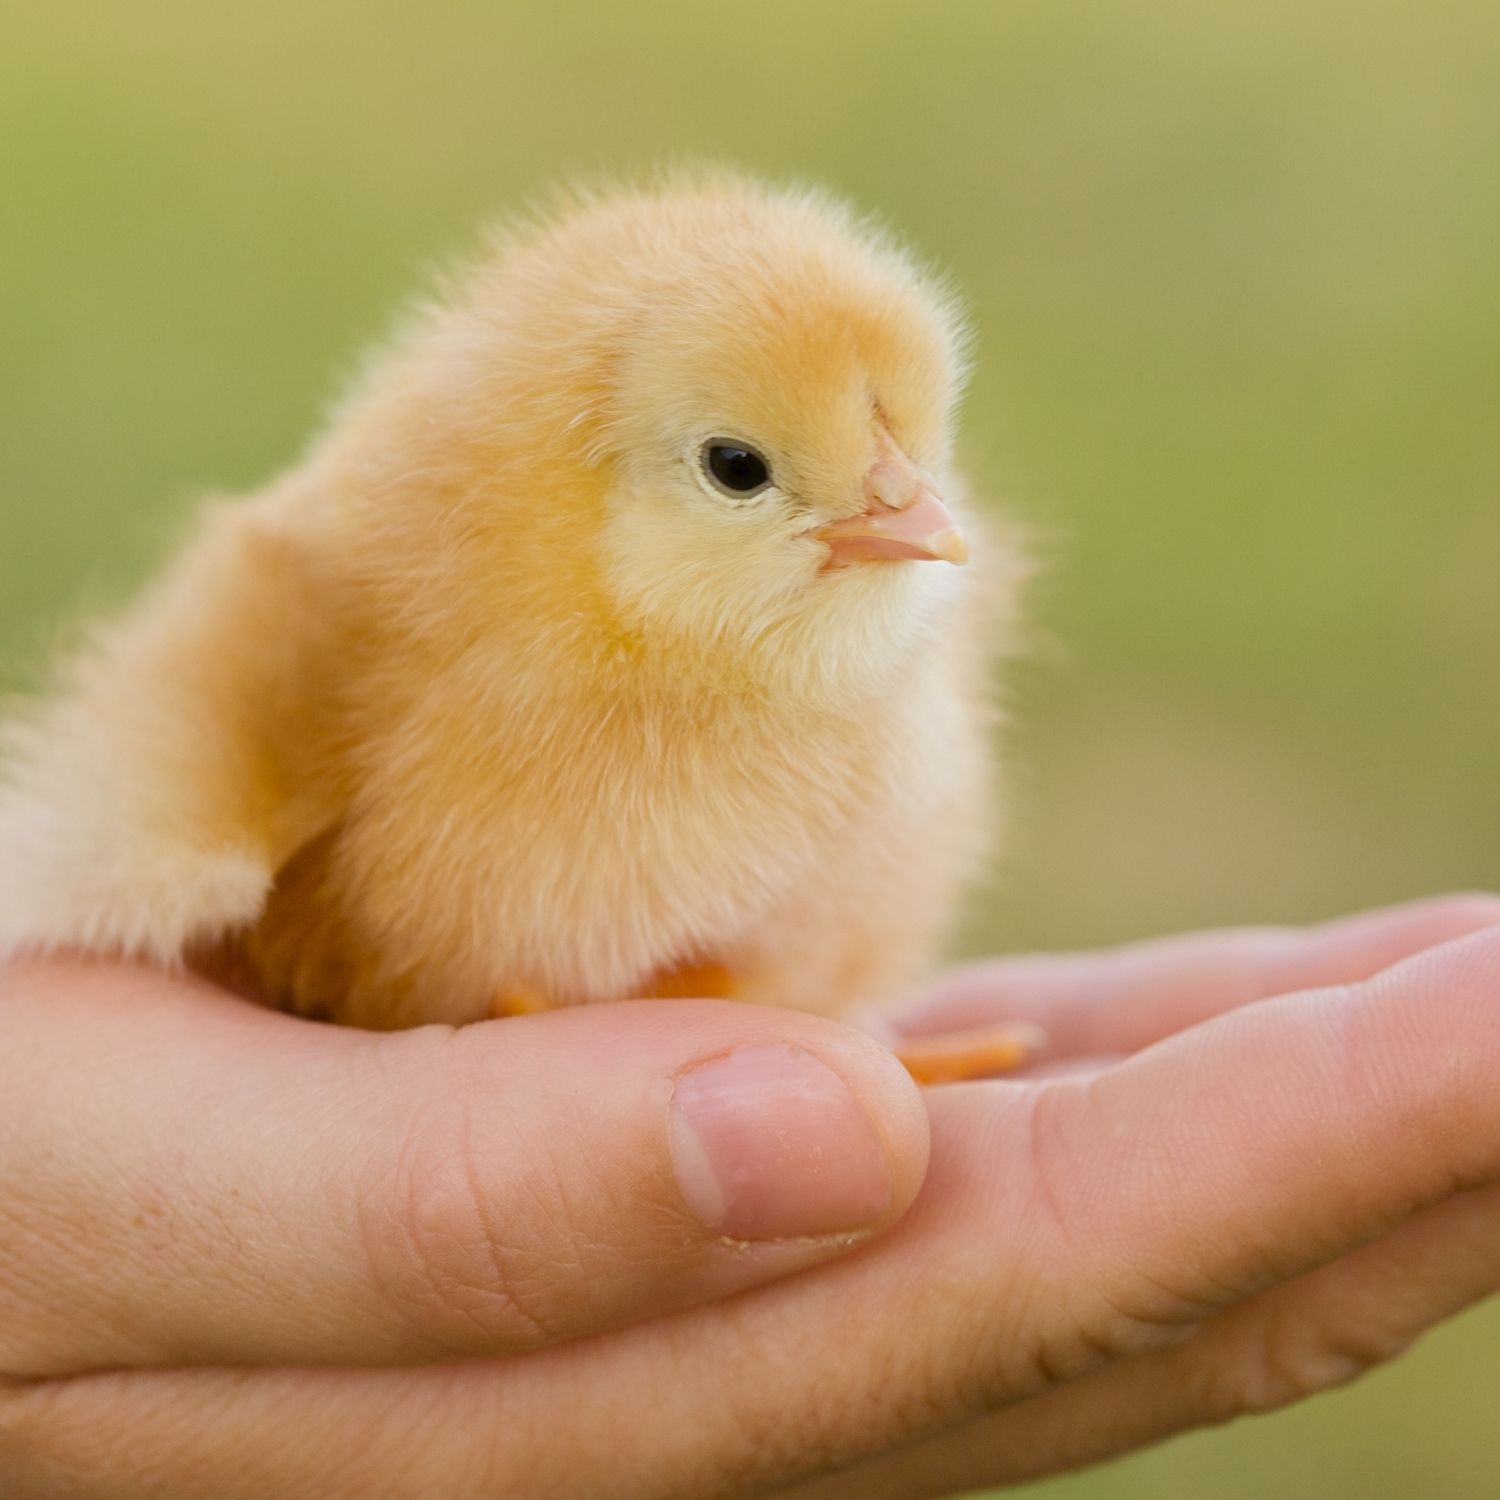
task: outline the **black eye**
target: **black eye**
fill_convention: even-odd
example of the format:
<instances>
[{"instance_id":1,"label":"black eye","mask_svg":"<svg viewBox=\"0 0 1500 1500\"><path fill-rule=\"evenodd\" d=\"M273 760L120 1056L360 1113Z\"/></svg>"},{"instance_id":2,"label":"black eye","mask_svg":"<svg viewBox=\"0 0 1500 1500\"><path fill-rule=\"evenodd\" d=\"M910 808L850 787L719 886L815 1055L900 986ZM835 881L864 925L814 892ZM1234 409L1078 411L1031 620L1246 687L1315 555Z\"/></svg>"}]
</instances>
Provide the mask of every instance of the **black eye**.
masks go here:
<instances>
[{"instance_id":1,"label":"black eye","mask_svg":"<svg viewBox=\"0 0 1500 1500\"><path fill-rule=\"evenodd\" d=\"M765 459L754 449L742 443L727 439L714 439L705 444L702 451L702 460L705 471L716 487L731 497L742 498L750 496L766 488L771 482L769 467Z\"/></svg>"}]
</instances>

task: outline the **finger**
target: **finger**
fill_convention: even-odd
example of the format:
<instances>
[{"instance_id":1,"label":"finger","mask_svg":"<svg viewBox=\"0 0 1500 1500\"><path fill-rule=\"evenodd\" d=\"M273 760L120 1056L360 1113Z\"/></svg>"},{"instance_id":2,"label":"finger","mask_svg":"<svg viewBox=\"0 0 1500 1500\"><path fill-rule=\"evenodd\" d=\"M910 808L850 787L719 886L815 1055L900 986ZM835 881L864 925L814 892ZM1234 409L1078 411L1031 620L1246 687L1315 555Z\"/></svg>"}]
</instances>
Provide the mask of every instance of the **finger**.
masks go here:
<instances>
[{"instance_id":1,"label":"finger","mask_svg":"<svg viewBox=\"0 0 1500 1500\"><path fill-rule=\"evenodd\" d=\"M1248 928L1172 936L1093 953L1025 956L988 960L949 971L918 1001L873 1019L885 1022L897 1036L930 1034L1009 1022L1034 1023L1047 1034L1042 1058L1132 1052L1229 1009L1295 990L1358 982L1421 950L1500 924L1500 896L1471 894L1439 897L1347 917L1305 928ZM884 1038L887 1034L878 1023L870 1029Z\"/></svg>"},{"instance_id":2,"label":"finger","mask_svg":"<svg viewBox=\"0 0 1500 1500\"><path fill-rule=\"evenodd\" d=\"M398 1362L532 1347L715 1298L830 1257L891 1223L911 1201L926 1162L927 1124L919 1094L888 1052L847 1027L790 1012L684 1000L589 1008L468 1027L379 1035L312 1025L241 1003L197 983L102 967L46 965L7 978L0 1071L0 1300L0 1371L32 1376L138 1363Z\"/></svg>"}]
</instances>

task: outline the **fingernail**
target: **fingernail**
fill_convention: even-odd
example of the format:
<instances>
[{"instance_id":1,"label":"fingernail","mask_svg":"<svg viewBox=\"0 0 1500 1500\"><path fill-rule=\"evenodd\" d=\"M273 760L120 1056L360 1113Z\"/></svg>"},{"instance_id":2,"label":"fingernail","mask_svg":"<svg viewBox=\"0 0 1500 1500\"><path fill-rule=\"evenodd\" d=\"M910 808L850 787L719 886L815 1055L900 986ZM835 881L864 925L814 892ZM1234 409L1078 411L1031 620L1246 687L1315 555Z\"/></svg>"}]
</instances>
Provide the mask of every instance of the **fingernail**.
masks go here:
<instances>
[{"instance_id":1,"label":"fingernail","mask_svg":"<svg viewBox=\"0 0 1500 1500\"><path fill-rule=\"evenodd\" d=\"M867 1226L887 1209L893 1196L886 1156L869 1116L838 1074L811 1054L793 1046L745 1046L684 1073L676 1082L671 1115L671 1150L685 1204L710 1230L736 1239L767 1240L845 1233Z\"/></svg>"}]
</instances>

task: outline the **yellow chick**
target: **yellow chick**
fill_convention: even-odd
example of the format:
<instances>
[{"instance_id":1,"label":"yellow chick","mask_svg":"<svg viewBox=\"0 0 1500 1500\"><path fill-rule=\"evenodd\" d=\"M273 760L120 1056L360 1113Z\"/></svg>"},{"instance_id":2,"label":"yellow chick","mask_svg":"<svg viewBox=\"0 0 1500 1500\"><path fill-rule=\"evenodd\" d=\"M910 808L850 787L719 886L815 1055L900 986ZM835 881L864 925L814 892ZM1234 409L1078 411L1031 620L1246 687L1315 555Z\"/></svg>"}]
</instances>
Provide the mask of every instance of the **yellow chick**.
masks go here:
<instances>
[{"instance_id":1,"label":"yellow chick","mask_svg":"<svg viewBox=\"0 0 1500 1500\"><path fill-rule=\"evenodd\" d=\"M216 504L164 580L75 667L58 694L11 725L0 811L0 952L79 949L175 964L227 957L265 999L306 1014L383 1028L646 995L715 994L829 1012L894 993L929 963L987 824L982 593L1010 596L1005 557L963 568L973 527L950 456L965 337L950 301L893 246L824 196L706 175L648 190L578 198L499 242L380 356L302 463L253 498Z\"/></svg>"}]
</instances>

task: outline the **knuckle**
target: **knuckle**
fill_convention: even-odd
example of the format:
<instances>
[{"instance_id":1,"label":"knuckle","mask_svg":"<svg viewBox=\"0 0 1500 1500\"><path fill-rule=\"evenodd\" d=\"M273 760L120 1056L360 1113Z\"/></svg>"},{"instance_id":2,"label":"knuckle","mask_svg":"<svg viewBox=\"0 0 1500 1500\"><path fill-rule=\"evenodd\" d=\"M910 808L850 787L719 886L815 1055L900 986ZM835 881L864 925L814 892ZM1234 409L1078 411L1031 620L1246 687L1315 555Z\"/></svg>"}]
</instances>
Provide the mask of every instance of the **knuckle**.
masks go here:
<instances>
[{"instance_id":1,"label":"knuckle","mask_svg":"<svg viewBox=\"0 0 1500 1500\"><path fill-rule=\"evenodd\" d=\"M1397 1357L1412 1344L1412 1334L1384 1320L1346 1316L1326 1321L1308 1318L1304 1307L1248 1324L1237 1358L1215 1359L1200 1367L1196 1403L1206 1421L1227 1422L1239 1417L1274 1412L1353 1381Z\"/></svg>"},{"instance_id":2,"label":"knuckle","mask_svg":"<svg viewBox=\"0 0 1500 1500\"><path fill-rule=\"evenodd\" d=\"M1023 1117L1028 1200L1037 1209L1038 1233L1051 1242L1052 1253L1038 1259L1039 1265L1052 1268L1069 1281L1079 1252L1092 1243L1099 1212L1090 1175L1080 1171L1079 1139L1087 1132L1090 1091L1088 1085L1065 1080L1039 1090L1033 1095Z\"/></svg>"},{"instance_id":3,"label":"knuckle","mask_svg":"<svg viewBox=\"0 0 1500 1500\"><path fill-rule=\"evenodd\" d=\"M1158 1216L1143 1211L1143 1203L1158 1195L1166 1203L1172 1182L1166 1168L1137 1160L1128 1193L1128 1212L1121 1214L1122 1176L1100 1157L1096 1142L1109 1136L1100 1127L1096 1084L1089 1080L1046 1088L1035 1096L1027 1137L1030 1201L1037 1206L1041 1252L1032 1256L1039 1278L1027 1303L1034 1311L1022 1347L1029 1351L1030 1378L1045 1388L1066 1384L1102 1366L1184 1342L1195 1327L1233 1298L1233 1289L1206 1280L1204 1270L1173 1256L1162 1240Z\"/></svg>"},{"instance_id":4,"label":"knuckle","mask_svg":"<svg viewBox=\"0 0 1500 1500\"><path fill-rule=\"evenodd\" d=\"M394 1160L383 1166L388 1180L365 1198L360 1217L365 1249L375 1282L396 1314L445 1354L507 1352L540 1346L561 1337L569 1238L562 1216L562 1196L549 1163L483 1150L472 1112L461 1100L440 1118L414 1122Z\"/></svg>"},{"instance_id":5,"label":"knuckle","mask_svg":"<svg viewBox=\"0 0 1500 1500\"><path fill-rule=\"evenodd\" d=\"M1409 1336L1381 1323L1364 1320L1344 1320L1325 1326L1298 1318L1280 1318L1268 1325L1251 1351L1251 1357L1240 1367L1232 1390L1221 1391L1218 1404L1227 1416L1270 1412L1350 1382L1398 1356L1409 1344Z\"/></svg>"},{"instance_id":6,"label":"knuckle","mask_svg":"<svg viewBox=\"0 0 1500 1500\"><path fill-rule=\"evenodd\" d=\"M1111 1221L1112 1174L1100 1168L1094 1096L1088 1081L1061 1080L1036 1089L1028 1098L1017 1097L1016 1140L1021 1178L1006 1201L1027 1205L1023 1219L1006 1222L1005 1233L1015 1252L1005 1290L977 1321L971 1303L956 1316L945 1362L960 1371L957 1386L961 1406L988 1410L1023 1390L1048 1389L1068 1383L1103 1365L1178 1340L1196 1307L1153 1275L1144 1255L1100 1229Z\"/></svg>"},{"instance_id":7,"label":"knuckle","mask_svg":"<svg viewBox=\"0 0 1500 1500\"><path fill-rule=\"evenodd\" d=\"M1111 1357L1134 1352L1158 1340L1164 1330L1173 1330L1210 1310L1206 1300L1173 1283L1157 1247L1154 1219L1149 1234L1124 1230L1124 1224L1151 1219L1140 1211L1143 1198L1159 1186L1164 1201L1171 1184L1165 1166L1150 1173L1143 1153L1134 1166L1141 1179L1130 1186L1131 1214L1125 1217L1114 1211L1121 1191L1122 1176L1100 1158L1096 1142L1108 1136L1094 1116L1097 1085L1091 1080L1039 1093L1032 1115L1029 1139L1031 1167L1038 1189L1034 1196L1044 1206L1055 1251L1045 1262L1058 1280L1058 1291L1076 1303L1085 1295L1102 1315L1100 1337ZM1101 1236L1101 1225L1115 1224L1113 1235Z\"/></svg>"}]
</instances>

